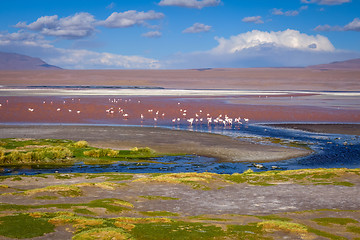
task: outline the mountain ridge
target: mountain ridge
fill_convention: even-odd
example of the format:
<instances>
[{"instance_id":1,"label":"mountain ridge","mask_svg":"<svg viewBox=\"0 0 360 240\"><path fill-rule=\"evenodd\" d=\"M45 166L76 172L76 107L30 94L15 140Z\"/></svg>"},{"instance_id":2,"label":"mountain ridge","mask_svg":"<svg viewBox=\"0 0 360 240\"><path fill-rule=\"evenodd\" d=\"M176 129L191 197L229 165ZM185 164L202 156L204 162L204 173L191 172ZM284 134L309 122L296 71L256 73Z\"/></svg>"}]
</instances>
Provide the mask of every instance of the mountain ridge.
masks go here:
<instances>
[{"instance_id":1,"label":"mountain ridge","mask_svg":"<svg viewBox=\"0 0 360 240\"><path fill-rule=\"evenodd\" d=\"M307 67L307 68L316 69L324 69L328 70L333 69L342 69L347 70L352 69L356 69L360 70L360 58L355 58L357 59L352 59L343 61L339 61L333 62L326 64L312 65Z\"/></svg>"},{"instance_id":2,"label":"mountain ridge","mask_svg":"<svg viewBox=\"0 0 360 240\"><path fill-rule=\"evenodd\" d=\"M57 70L61 69L61 68L47 63L39 58L36 58L21 54L5 52L0 52L0 70Z\"/></svg>"}]
</instances>

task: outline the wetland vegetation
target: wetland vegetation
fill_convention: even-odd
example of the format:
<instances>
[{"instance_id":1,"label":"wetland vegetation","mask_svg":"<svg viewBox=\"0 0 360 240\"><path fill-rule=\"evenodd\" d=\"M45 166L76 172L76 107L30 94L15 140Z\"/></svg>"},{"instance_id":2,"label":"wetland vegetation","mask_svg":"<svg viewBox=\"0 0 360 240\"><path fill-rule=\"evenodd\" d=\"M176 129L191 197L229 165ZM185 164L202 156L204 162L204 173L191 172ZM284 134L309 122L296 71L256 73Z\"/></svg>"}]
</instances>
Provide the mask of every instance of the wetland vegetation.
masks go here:
<instances>
[{"instance_id":1,"label":"wetland vegetation","mask_svg":"<svg viewBox=\"0 0 360 240\"><path fill-rule=\"evenodd\" d=\"M54 165L69 164L77 162L85 162L88 164L93 164L98 163L105 164L120 161L129 161L144 160L159 156L156 152L149 148L138 148L136 147L129 150L123 150L105 149L92 147L85 141L77 141L54 139L0 139L0 166L10 166L19 164L23 165L30 164L49 164Z\"/></svg>"},{"instance_id":2,"label":"wetland vegetation","mask_svg":"<svg viewBox=\"0 0 360 240\"><path fill-rule=\"evenodd\" d=\"M296 211L281 205L277 208L271 209L271 214L263 213L256 207L247 213L223 211L224 204L237 210L240 205L232 201L240 196L234 193L250 188L261 195L267 188L274 188L271 195L277 195L276 186L285 186L288 190L283 194L289 194L298 186L306 188L326 185L327 190L333 189L336 191L349 189L351 193L356 193L360 184L360 169L336 168L338 169L307 169L283 171L278 170L259 172L255 172L250 169L243 173L221 174L207 172L171 173L61 173L13 176L9 175L0 177L0 236L16 239L33 238L42 236L46 239L221 239L281 239L285 236L292 239L315 239L321 237L327 239L360 239L360 211L351 205L336 205L340 208L326 208L306 207ZM77 141L46 139L1 139L1 165L18 164L60 164L80 162L95 162L132 161L145 160L158 154L147 148L142 149L120 150L93 148L86 141ZM215 204L220 204L208 209L201 209L206 205ZM226 195L222 191L230 188L229 193L236 195ZM275 200L268 199L261 204L270 203ZM250 196L245 196L247 202L253 201ZM278 199L286 198L288 195L279 195ZM210 194L210 198L204 198L202 194ZM217 202L219 198L226 202ZM355 197L349 194L348 198Z\"/></svg>"}]
</instances>

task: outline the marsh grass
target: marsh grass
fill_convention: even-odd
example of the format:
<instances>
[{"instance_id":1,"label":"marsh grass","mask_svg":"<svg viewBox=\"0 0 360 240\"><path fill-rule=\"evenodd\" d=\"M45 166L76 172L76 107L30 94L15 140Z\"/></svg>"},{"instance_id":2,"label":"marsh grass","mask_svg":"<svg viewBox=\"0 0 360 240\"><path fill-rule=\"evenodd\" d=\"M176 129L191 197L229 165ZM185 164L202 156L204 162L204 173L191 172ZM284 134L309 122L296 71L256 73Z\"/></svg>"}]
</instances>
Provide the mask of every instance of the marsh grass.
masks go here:
<instances>
[{"instance_id":1,"label":"marsh grass","mask_svg":"<svg viewBox=\"0 0 360 240\"><path fill-rule=\"evenodd\" d=\"M360 227L358 226L347 226L347 228L346 228L348 232L350 232L360 235Z\"/></svg>"},{"instance_id":2,"label":"marsh grass","mask_svg":"<svg viewBox=\"0 0 360 240\"><path fill-rule=\"evenodd\" d=\"M43 196L38 196L34 197L34 199L43 200L56 200L59 198L57 196L53 196L45 195Z\"/></svg>"},{"instance_id":3,"label":"marsh grass","mask_svg":"<svg viewBox=\"0 0 360 240\"><path fill-rule=\"evenodd\" d=\"M311 220L315 221L317 224L325 226L331 226L333 224L342 225L346 225L350 223L360 223L356 220L351 218L335 218L330 217L326 218L316 218Z\"/></svg>"},{"instance_id":4,"label":"marsh grass","mask_svg":"<svg viewBox=\"0 0 360 240\"><path fill-rule=\"evenodd\" d=\"M12 204L0 203L0 211L26 211L32 209L51 208L66 209L70 209L74 208L77 209L78 207L101 208L105 209L108 213L119 213L123 211L127 211L134 207L131 203L120 199L110 198L104 199L98 199L91 201L87 203L72 203L74 204L66 203L54 204L32 205L22 205Z\"/></svg>"},{"instance_id":5,"label":"marsh grass","mask_svg":"<svg viewBox=\"0 0 360 240\"><path fill-rule=\"evenodd\" d=\"M170 239L174 240L193 239L202 240L223 238L226 234L221 228L213 225L208 225L200 223L192 223L179 221L175 221L170 223L146 223L136 224L135 228L132 229L130 233L134 236L135 239L142 239L146 240L159 239Z\"/></svg>"},{"instance_id":6,"label":"marsh grass","mask_svg":"<svg viewBox=\"0 0 360 240\"><path fill-rule=\"evenodd\" d=\"M319 236L327 238L333 240L346 240L347 238L340 236L330 233L326 232L310 227L308 227L308 231L311 233L313 233Z\"/></svg>"},{"instance_id":7,"label":"marsh grass","mask_svg":"<svg viewBox=\"0 0 360 240\"><path fill-rule=\"evenodd\" d=\"M316 239L315 235L330 239L346 239L342 237L297 223L291 222L291 219L280 217L276 215L256 216L246 216L252 218L257 217L264 221L236 225L232 224L225 224L229 221L233 222L235 219L227 219L209 218L205 216L182 217L180 221L170 218L162 217L158 217L160 212L156 212L155 217L142 217L138 218L130 217L105 218L89 216L81 216L76 214L87 215L96 215L85 207L96 207L102 205L124 204L124 201L119 199L101 199L85 204L72 204L72 209L75 206L74 212L65 211L55 212L34 212L17 214L0 217L0 235L13 238L30 238L40 236L50 232L53 232L56 226L70 226L75 230L73 239L172 239L205 239L244 239L248 240L265 239L271 239L278 234L281 236L294 237L304 239ZM346 232L354 234L360 234L360 227L356 226L357 221L347 219L321 218L327 222L341 222L341 225L346 226ZM42 208L45 206L36 206ZM29 209L34 206L28 206Z\"/></svg>"},{"instance_id":8,"label":"marsh grass","mask_svg":"<svg viewBox=\"0 0 360 240\"><path fill-rule=\"evenodd\" d=\"M34 195L40 193L55 193L65 197L77 197L82 195L83 193L81 189L79 187L70 185L55 185L53 186L49 186L42 188L33 189L24 191L23 194L28 195Z\"/></svg>"},{"instance_id":9,"label":"marsh grass","mask_svg":"<svg viewBox=\"0 0 360 240\"><path fill-rule=\"evenodd\" d=\"M41 236L47 233L54 232L54 226L45 219L38 218L34 218L26 214L17 214L19 215L6 216L0 217L0 235L11 238L19 238L17 239L26 238L31 238Z\"/></svg>"},{"instance_id":10,"label":"marsh grass","mask_svg":"<svg viewBox=\"0 0 360 240\"><path fill-rule=\"evenodd\" d=\"M120 150L106 149L91 147L85 140L75 142L70 140L48 139L0 139L0 165L5 166L11 166L21 164L67 164L77 162L86 162L90 164L95 164L99 163L108 164L119 161L129 161L148 160L146 159L161 156L149 148L134 148L130 150Z\"/></svg>"},{"instance_id":11,"label":"marsh grass","mask_svg":"<svg viewBox=\"0 0 360 240\"><path fill-rule=\"evenodd\" d=\"M97 214L93 212L86 208L77 208L73 210L74 212L75 213L87 215L97 215Z\"/></svg>"},{"instance_id":12,"label":"marsh grass","mask_svg":"<svg viewBox=\"0 0 360 240\"><path fill-rule=\"evenodd\" d=\"M277 231L281 231L295 233L301 234L308 233L307 227L301 224L286 221L274 220L268 220L270 221L266 221L257 223L258 226L261 226L264 231L268 232Z\"/></svg>"},{"instance_id":13,"label":"marsh grass","mask_svg":"<svg viewBox=\"0 0 360 240\"><path fill-rule=\"evenodd\" d=\"M180 200L180 198L167 197L163 196L157 196L148 195L144 196L140 196L138 197L144 198L150 200Z\"/></svg>"},{"instance_id":14,"label":"marsh grass","mask_svg":"<svg viewBox=\"0 0 360 240\"><path fill-rule=\"evenodd\" d=\"M164 182L168 183L177 184L181 183L183 184L190 185L193 189L206 190L211 190L211 188L206 184L210 184L213 181L219 180L222 181L224 180L218 174L205 172L203 173L199 173L193 172L191 173L182 173L160 174L154 174L149 177L140 178L133 181L134 182Z\"/></svg>"},{"instance_id":15,"label":"marsh grass","mask_svg":"<svg viewBox=\"0 0 360 240\"><path fill-rule=\"evenodd\" d=\"M166 211L147 211L145 212L144 211L140 212L140 213L147 216L179 216L179 214L178 213L174 213Z\"/></svg>"},{"instance_id":16,"label":"marsh grass","mask_svg":"<svg viewBox=\"0 0 360 240\"><path fill-rule=\"evenodd\" d=\"M338 181L342 176L347 175L353 175L357 174L360 170L358 169L302 169L300 170L277 171L255 172L251 171L247 171L241 174L237 173L230 175L226 174L222 175L225 180L235 183L246 183L254 185L261 185L265 186L286 182L300 184L313 184L320 185L318 184L329 185L338 185L350 187L356 185L352 183L344 181Z\"/></svg>"},{"instance_id":17,"label":"marsh grass","mask_svg":"<svg viewBox=\"0 0 360 240\"><path fill-rule=\"evenodd\" d=\"M130 234L121 228L109 227L105 228L96 228L85 231L83 231L73 236L72 240L81 240L85 239L92 240L104 240L113 239L128 240L133 239Z\"/></svg>"}]
</instances>

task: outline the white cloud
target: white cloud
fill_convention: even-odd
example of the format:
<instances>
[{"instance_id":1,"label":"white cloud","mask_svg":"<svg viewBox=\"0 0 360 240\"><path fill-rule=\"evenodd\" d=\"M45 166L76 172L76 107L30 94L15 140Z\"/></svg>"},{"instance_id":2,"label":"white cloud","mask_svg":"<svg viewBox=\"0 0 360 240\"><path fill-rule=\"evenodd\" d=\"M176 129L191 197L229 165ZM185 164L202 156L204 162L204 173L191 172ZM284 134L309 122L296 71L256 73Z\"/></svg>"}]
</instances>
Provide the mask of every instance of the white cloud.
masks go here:
<instances>
[{"instance_id":1,"label":"white cloud","mask_svg":"<svg viewBox=\"0 0 360 240\"><path fill-rule=\"evenodd\" d=\"M264 23L261 16L252 16L248 17L245 17L241 20L244 22L251 23L260 24Z\"/></svg>"},{"instance_id":2,"label":"white cloud","mask_svg":"<svg viewBox=\"0 0 360 240\"><path fill-rule=\"evenodd\" d=\"M28 24L25 22L20 22L15 25L15 27L38 31L44 35L60 37L72 39L73 38L81 38L86 37L92 34L95 30L94 25L96 21L93 15L84 12L82 13L77 13L74 15L59 19L58 15L49 16L45 16L38 18L35 22Z\"/></svg>"},{"instance_id":3,"label":"white cloud","mask_svg":"<svg viewBox=\"0 0 360 240\"><path fill-rule=\"evenodd\" d=\"M311 3L315 3L321 5L340 5L344 3L348 3L352 1L350 0L301 0L302 3L307 3L307 4Z\"/></svg>"},{"instance_id":4,"label":"white cloud","mask_svg":"<svg viewBox=\"0 0 360 240\"><path fill-rule=\"evenodd\" d=\"M299 12L298 10L289 10L284 12L282 9L273 8L275 9L272 9L271 13L274 15L279 15L292 16L296 16L300 13Z\"/></svg>"},{"instance_id":5,"label":"white cloud","mask_svg":"<svg viewBox=\"0 0 360 240\"><path fill-rule=\"evenodd\" d=\"M51 45L49 41L45 40L43 36L37 33L30 33L20 30L19 32L13 33L0 34L0 51L15 52L27 55L34 57L38 57L44 60L49 64L58 66L63 68L74 69L91 69L96 68L100 69L133 68L159 68L160 64L158 60L137 56L128 56L103 52L99 53L94 51L75 49L67 49L57 48Z\"/></svg>"},{"instance_id":6,"label":"white cloud","mask_svg":"<svg viewBox=\"0 0 360 240\"><path fill-rule=\"evenodd\" d=\"M219 5L221 2L221 0L161 0L158 5L163 6L176 6L181 7L194 8L201 9L205 7L210 7Z\"/></svg>"},{"instance_id":7,"label":"white cloud","mask_svg":"<svg viewBox=\"0 0 360 240\"><path fill-rule=\"evenodd\" d=\"M288 29L283 31L275 32L265 32L256 30L230 37L231 38L215 38L218 42L217 46L207 51L188 53L186 54L178 53L162 63L162 68L194 68L251 67L296 67L344 60L352 58L360 57L360 53L346 51L336 50L332 44L326 37L319 35L308 35L295 30Z\"/></svg>"},{"instance_id":8,"label":"white cloud","mask_svg":"<svg viewBox=\"0 0 360 240\"><path fill-rule=\"evenodd\" d=\"M158 31L150 31L141 35L144 37L151 38L158 38L162 36L162 33Z\"/></svg>"},{"instance_id":9,"label":"white cloud","mask_svg":"<svg viewBox=\"0 0 360 240\"><path fill-rule=\"evenodd\" d=\"M131 69L154 69L159 68L160 64L157 60L143 57L139 56L126 56L117 54L113 54L104 52L100 53L86 50L55 49L54 49L57 56L47 58L47 61L53 65L60 66L65 68L82 69L116 69L120 68Z\"/></svg>"},{"instance_id":10,"label":"white cloud","mask_svg":"<svg viewBox=\"0 0 360 240\"><path fill-rule=\"evenodd\" d=\"M191 27L187 28L181 32L186 33L195 33L206 32L210 31L212 27L211 26L200 23L194 23Z\"/></svg>"},{"instance_id":11,"label":"white cloud","mask_svg":"<svg viewBox=\"0 0 360 240\"><path fill-rule=\"evenodd\" d=\"M164 14L151 10L147 12L140 12L133 10L128 10L130 11L120 12L115 12L110 15L106 20L97 22L99 23L97 24L103 26L110 28L121 28L132 27L130 26L145 24L147 20L153 20L160 19L164 18Z\"/></svg>"},{"instance_id":12,"label":"white cloud","mask_svg":"<svg viewBox=\"0 0 360 240\"><path fill-rule=\"evenodd\" d=\"M332 26L325 24L327 25L321 25L317 26L314 30L319 31L360 31L360 20L359 18L355 18L353 21L342 27L343 26Z\"/></svg>"},{"instance_id":13,"label":"white cloud","mask_svg":"<svg viewBox=\"0 0 360 240\"><path fill-rule=\"evenodd\" d=\"M109 9L113 9L116 5L116 3L112 2L105 8Z\"/></svg>"},{"instance_id":14,"label":"white cloud","mask_svg":"<svg viewBox=\"0 0 360 240\"><path fill-rule=\"evenodd\" d=\"M284 31L274 32L264 32L256 30L249 32L237 35L238 36L232 36L228 39L222 38L215 38L218 42L218 46L210 51L218 54L226 53L233 53L241 51L245 49L253 48L258 47L278 47L282 48L295 49L305 51L334 51L334 47L331 43L326 37L319 35L313 36L301 33L295 30L288 29Z\"/></svg>"},{"instance_id":15,"label":"white cloud","mask_svg":"<svg viewBox=\"0 0 360 240\"><path fill-rule=\"evenodd\" d=\"M355 18L355 19L344 27L344 30L349 31L360 31L360 20L359 18Z\"/></svg>"},{"instance_id":16,"label":"white cloud","mask_svg":"<svg viewBox=\"0 0 360 240\"><path fill-rule=\"evenodd\" d=\"M292 10L284 11L281 9L279 9L275 8L271 10L272 15L276 15L293 16L297 16L300 12L308 9L308 6L302 6L297 10Z\"/></svg>"},{"instance_id":17,"label":"white cloud","mask_svg":"<svg viewBox=\"0 0 360 240\"><path fill-rule=\"evenodd\" d=\"M47 48L52 47L52 46L49 41L45 40L43 36L35 33L31 33L20 30L20 31L13 33L9 33L1 34L0 32L0 46L9 46L7 45L21 46L40 47Z\"/></svg>"}]
</instances>

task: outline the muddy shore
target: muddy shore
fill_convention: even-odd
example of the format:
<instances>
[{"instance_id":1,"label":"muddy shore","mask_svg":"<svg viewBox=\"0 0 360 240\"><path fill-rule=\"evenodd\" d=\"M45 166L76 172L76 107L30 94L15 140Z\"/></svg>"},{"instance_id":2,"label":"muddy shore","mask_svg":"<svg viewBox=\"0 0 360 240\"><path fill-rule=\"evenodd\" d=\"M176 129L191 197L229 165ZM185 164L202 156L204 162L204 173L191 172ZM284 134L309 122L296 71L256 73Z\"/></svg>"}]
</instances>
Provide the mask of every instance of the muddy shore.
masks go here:
<instances>
[{"instance_id":1,"label":"muddy shore","mask_svg":"<svg viewBox=\"0 0 360 240\"><path fill-rule=\"evenodd\" d=\"M242 141L225 136L214 134L193 132L149 127L123 127L101 126L77 126L61 125L57 126L45 125L0 125L0 138L49 138L79 140L86 140L93 146L105 148L122 149L129 149L133 147L149 147L161 153L190 154L212 157L225 161L252 162L261 162L282 160L307 155L310 151L303 149L291 148L278 146L262 145L246 141Z\"/></svg>"}]
</instances>

